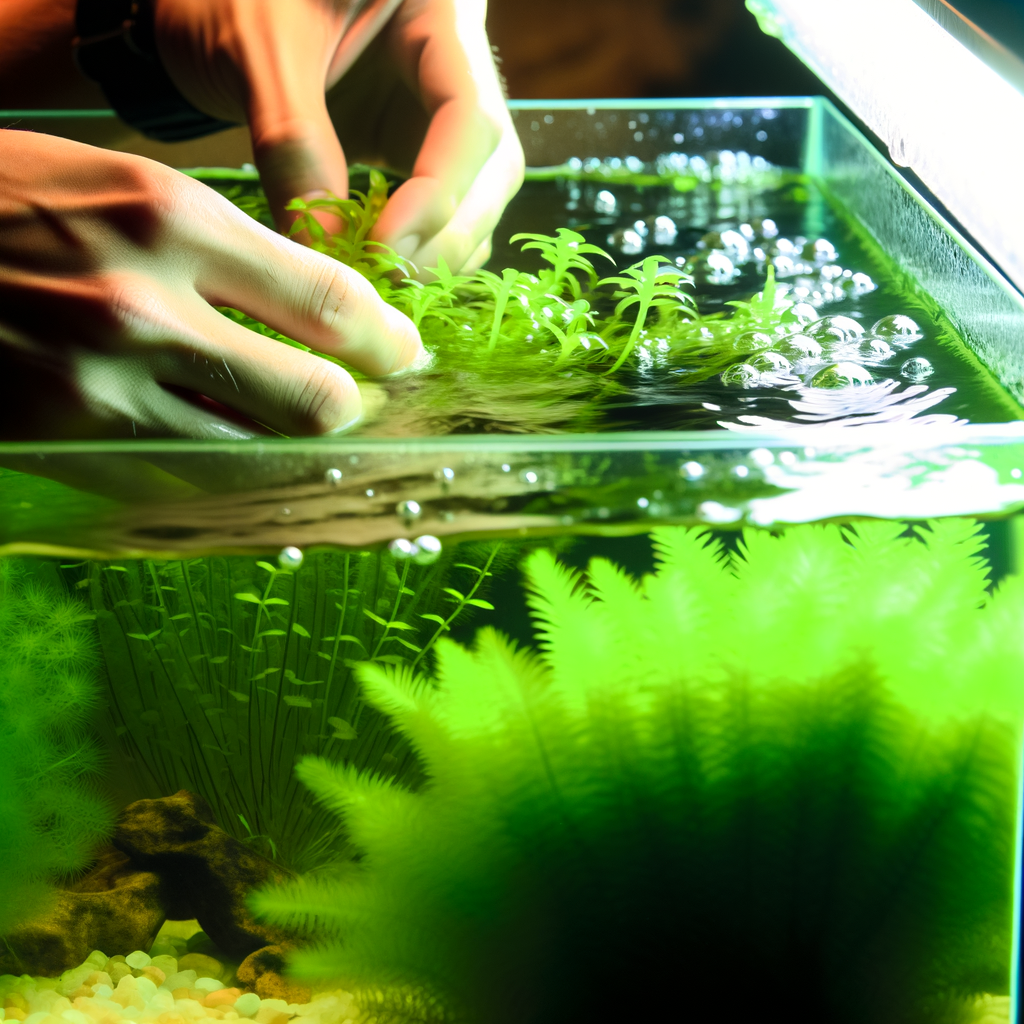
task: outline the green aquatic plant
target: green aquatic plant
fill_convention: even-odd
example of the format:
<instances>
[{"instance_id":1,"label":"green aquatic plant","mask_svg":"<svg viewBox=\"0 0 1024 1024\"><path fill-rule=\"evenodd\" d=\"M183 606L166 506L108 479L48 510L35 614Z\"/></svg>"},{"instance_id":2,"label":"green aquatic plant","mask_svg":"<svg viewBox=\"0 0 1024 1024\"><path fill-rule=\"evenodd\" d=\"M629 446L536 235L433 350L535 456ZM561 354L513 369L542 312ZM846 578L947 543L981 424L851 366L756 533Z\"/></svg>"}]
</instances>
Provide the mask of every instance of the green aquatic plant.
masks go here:
<instances>
[{"instance_id":1,"label":"green aquatic plant","mask_svg":"<svg viewBox=\"0 0 1024 1024\"><path fill-rule=\"evenodd\" d=\"M637 306L633 325L625 345L608 372L613 372L620 367L633 350L646 323L649 312L654 308L663 315L668 312L685 312L693 315L696 311L694 300L680 289L683 284L692 284L692 279L664 256L651 256L624 270L622 275L608 277L598 282L599 286L612 285L618 286L614 294L619 300L614 310L614 316L620 319L627 309Z\"/></svg>"},{"instance_id":2,"label":"green aquatic plant","mask_svg":"<svg viewBox=\"0 0 1024 1024\"><path fill-rule=\"evenodd\" d=\"M521 247L523 251L537 250L542 260L552 265L550 270L542 271L538 279L541 292L559 296L567 287L575 299L580 298L582 292L580 282L570 271L577 270L583 271L593 288L598 276L592 262L586 258L586 254L597 255L613 263L612 257L598 246L587 243L583 235L568 228L557 228L555 236L533 233L521 233L513 235L510 240L513 244L526 239Z\"/></svg>"},{"instance_id":3,"label":"green aquatic plant","mask_svg":"<svg viewBox=\"0 0 1024 1024\"><path fill-rule=\"evenodd\" d=\"M521 650L492 630L481 630L472 649L439 640L433 679L408 666L364 665L358 670L369 701L391 719L419 756L428 782L414 793L386 778L312 757L300 763L299 776L349 827L360 860L339 875L305 879L259 896L254 905L267 917L308 929L316 942L293 959L296 974L359 984L376 1019L508 1024L568 1024L596 1020L712 1020L735 1024L950 1024L969 1021L981 995L1009 991L1018 759L1024 691L1024 581L1014 577L989 594L978 524L954 520L911 531L892 523L791 528L779 536L748 531L733 553L699 529L655 530L656 571L640 580L597 558L583 577L538 551L525 564L540 651Z\"/></svg>"},{"instance_id":4,"label":"green aquatic plant","mask_svg":"<svg viewBox=\"0 0 1024 1024\"><path fill-rule=\"evenodd\" d=\"M112 826L112 810L97 796L93 782L103 759L88 733L99 702L95 645L91 629L91 614L81 601L69 599L57 578L42 564L33 573L24 563L0 558L0 798L0 936L7 934L13 927L45 909L54 884L85 866Z\"/></svg>"},{"instance_id":5,"label":"green aquatic plant","mask_svg":"<svg viewBox=\"0 0 1024 1024\"><path fill-rule=\"evenodd\" d=\"M471 547L465 551L445 551L434 565L419 565L383 552L315 553L296 571L244 558L191 559L178 562L137 561L89 565L82 581L92 599L108 683L106 729L125 800L163 796L186 787L206 797L224 828L295 869L307 869L338 855L344 837L297 784L292 771L297 758L316 753L408 780L419 772L406 744L362 698L351 668L357 662L418 663L455 621L480 605L499 547Z\"/></svg>"}]
</instances>

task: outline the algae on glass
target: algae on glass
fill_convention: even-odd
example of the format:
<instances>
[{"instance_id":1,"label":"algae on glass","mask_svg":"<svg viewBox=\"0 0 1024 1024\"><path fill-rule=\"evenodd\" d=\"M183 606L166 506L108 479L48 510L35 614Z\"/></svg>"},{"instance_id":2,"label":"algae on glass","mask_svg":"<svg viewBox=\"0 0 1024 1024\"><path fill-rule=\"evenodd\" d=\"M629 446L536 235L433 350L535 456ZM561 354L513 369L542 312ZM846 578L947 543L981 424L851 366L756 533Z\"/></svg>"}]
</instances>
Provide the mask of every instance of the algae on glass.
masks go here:
<instances>
[{"instance_id":1,"label":"algae on glass","mask_svg":"<svg viewBox=\"0 0 1024 1024\"><path fill-rule=\"evenodd\" d=\"M0 820L0 937L47 908L54 886L88 864L96 846L112 827L112 810L97 794L97 772L103 765L102 755L88 733L100 701L95 643L89 611L80 602L68 597L55 573L44 565L33 566L6 557L0 560ZM1 939L16 959L17 951Z\"/></svg>"},{"instance_id":2,"label":"algae on glass","mask_svg":"<svg viewBox=\"0 0 1024 1024\"><path fill-rule=\"evenodd\" d=\"M654 530L657 570L639 581L601 558L581 577L541 550L526 560L527 582L540 650L519 649L491 628L480 631L471 650L440 639L435 667L367 664L358 669L368 699L409 740L427 779L416 793L385 776L317 757L303 760L298 775L348 827L359 857L341 873L313 876L259 896L258 910L275 920L306 929L313 943L293 959L297 974L361 985L363 1005L382 1019L532 1024L661 1019L781 1024L940 1024L971 1021L1005 1005L1010 982L1019 754L1024 694L1024 579L1008 578L991 594L978 524L954 519L912 529L884 522L745 533L733 552L699 529Z\"/></svg>"}]
</instances>

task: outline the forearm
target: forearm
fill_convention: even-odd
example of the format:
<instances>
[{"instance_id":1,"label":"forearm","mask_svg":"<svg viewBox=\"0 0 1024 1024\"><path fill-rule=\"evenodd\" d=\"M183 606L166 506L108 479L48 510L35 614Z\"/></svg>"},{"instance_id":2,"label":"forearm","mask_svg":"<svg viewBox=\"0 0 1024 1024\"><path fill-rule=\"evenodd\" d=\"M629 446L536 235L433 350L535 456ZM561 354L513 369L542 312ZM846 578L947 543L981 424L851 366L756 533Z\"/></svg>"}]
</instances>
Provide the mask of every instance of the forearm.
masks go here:
<instances>
[{"instance_id":1,"label":"forearm","mask_svg":"<svg viewBox=\"0 0 1024 1024\"><path fill-rule=\"evenodd\" d=\"M104 107L108 105L99 87L82 75L74 64L72 46L76 0L1 0L0 5L0 108L65 108Z\"/></svg>"}]
</instances>

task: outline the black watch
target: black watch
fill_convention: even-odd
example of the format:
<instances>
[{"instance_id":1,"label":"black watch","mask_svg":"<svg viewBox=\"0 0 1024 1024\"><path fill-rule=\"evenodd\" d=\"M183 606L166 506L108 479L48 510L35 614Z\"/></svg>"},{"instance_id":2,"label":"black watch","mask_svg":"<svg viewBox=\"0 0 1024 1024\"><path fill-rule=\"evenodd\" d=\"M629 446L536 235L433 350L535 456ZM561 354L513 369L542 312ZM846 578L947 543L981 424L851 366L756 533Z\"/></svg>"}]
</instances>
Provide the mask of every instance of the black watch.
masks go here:
<instances>
[{"instance_id":1,"label":"black watch","mask_svg":"<svg viewBox=\"0 0 1024 1024\"><path fill-rule=\"evenodd\" d=\"M154 17L151 0L77 0L76 19L75 60L82 73L99 84L115 112L128 124L149 138L169 142L198 138L236 125L207 115L190 104L175 86L161 63L156 45Z\"/></svg>"}]
</instances>

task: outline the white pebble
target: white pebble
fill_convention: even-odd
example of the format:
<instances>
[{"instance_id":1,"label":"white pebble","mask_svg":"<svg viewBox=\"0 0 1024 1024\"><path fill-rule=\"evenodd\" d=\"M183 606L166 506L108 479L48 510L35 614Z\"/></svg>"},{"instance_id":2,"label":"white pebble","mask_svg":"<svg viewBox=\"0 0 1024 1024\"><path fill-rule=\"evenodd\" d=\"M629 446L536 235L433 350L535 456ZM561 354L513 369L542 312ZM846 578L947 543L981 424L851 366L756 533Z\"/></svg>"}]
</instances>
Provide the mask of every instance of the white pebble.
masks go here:
<instances>
[{"instance_id":1,"label":"white pebble","mask_svg":"<svg viewBox=\"0 0 1024 1024\"><path fill-rule=\"evenodd\" d=\"M197 990L204 991L208 993L220 990L225 987L223 983L214 978L203 977L196 980L195 987Z\"/></svg>"},{"instance_id":2,"label":"white pebble","mask_svg":"<svg viewBox=\"0 0 1024 1024\"><path fill-rule=\"evenodd\" d=\"M240 996L234 1004L234 1008L239 1015L243 1017L252 1017L259 1011L261 1004L261 998L255 993L249 992Z\"/></svg>"},{"instance_id":3,"label":"white pebble","mask_svg":"<svg viewBox=\"0 0 1024 1024\"><path fill-rule=\"evenodd\" d=\"M141 950L137 950L126 956L125 961L130 968L137 969L141 969L150 965L152 959L149 954Z\"/></svg>"}]
</instances>

